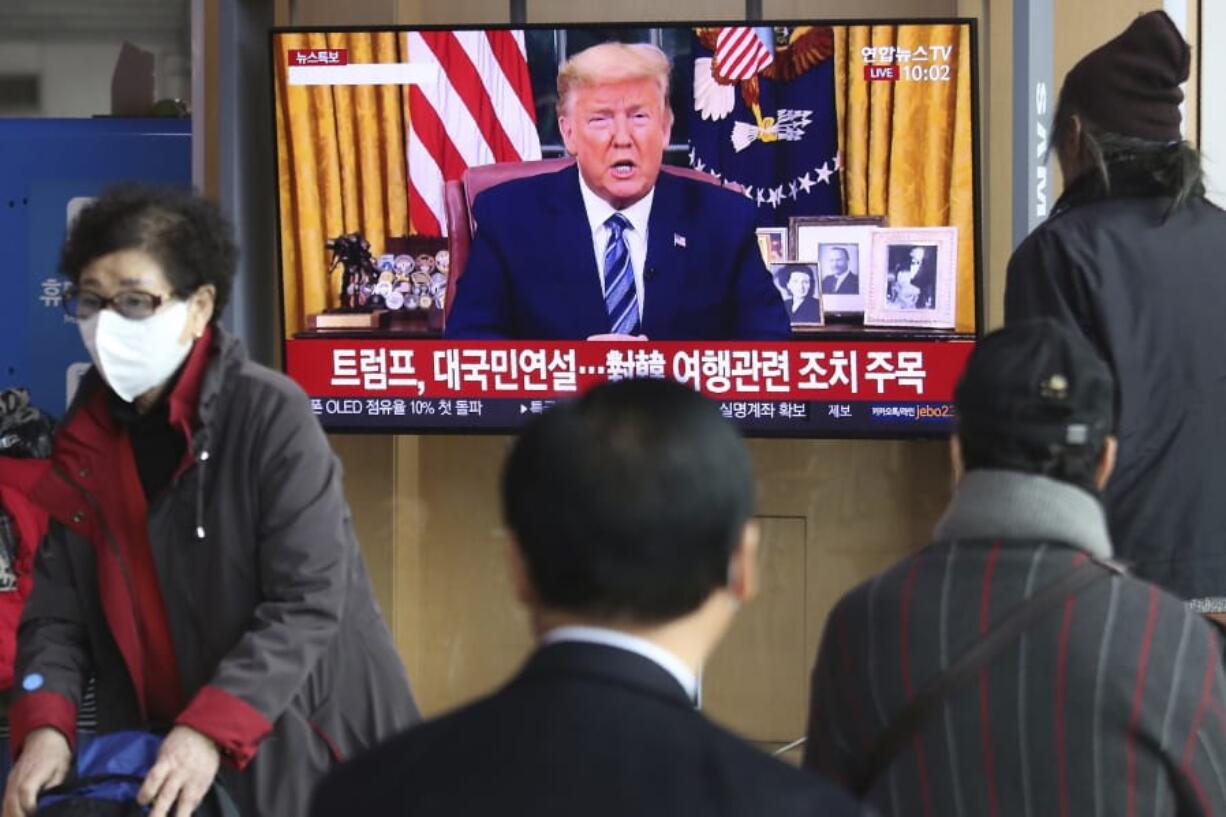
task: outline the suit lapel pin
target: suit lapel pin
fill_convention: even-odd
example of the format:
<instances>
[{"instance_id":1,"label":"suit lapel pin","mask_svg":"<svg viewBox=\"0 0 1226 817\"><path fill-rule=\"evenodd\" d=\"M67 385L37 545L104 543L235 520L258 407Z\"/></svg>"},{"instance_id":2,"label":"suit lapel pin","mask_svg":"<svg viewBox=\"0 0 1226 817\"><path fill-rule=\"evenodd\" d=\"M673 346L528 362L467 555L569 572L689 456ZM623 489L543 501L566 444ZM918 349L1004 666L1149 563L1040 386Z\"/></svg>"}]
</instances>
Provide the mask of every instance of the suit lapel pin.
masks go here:
<instances>
[{"instance_id":1,"label":"suit lapel pin","mask_svg":"<svg viewBox=\"0 0 1226 817\"><path fill-rule=\"evenodd\" d=\"M678 233L674 233L673 239L674 247L686 248L686 237Z\"/></svg>"}]
</instances>

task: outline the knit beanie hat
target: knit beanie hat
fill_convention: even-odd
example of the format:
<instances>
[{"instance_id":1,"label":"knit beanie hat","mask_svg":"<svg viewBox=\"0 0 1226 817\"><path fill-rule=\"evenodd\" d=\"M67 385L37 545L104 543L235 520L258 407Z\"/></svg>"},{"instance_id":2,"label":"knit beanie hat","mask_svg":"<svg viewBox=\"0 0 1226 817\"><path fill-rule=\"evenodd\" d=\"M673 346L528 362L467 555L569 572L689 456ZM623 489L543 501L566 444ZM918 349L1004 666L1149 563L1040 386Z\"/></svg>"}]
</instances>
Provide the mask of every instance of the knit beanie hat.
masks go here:
<instances>
[{"instance_id":1,"label":"knit beanie hat","mask_svg":"<svg viewBox=\"0 0 1226 817\"><path fill-rule=\"evenodd\" d=\"M1162 11L1153 11L1139 17L1121 34L1082 58L1066 76L1061 94L1062 102L1069 104L1100 128L1117 134L1155 141L1177 141L1181 139L1179 106L1184 97L1179 85L1189 78L1191 49L1171 19Z\"/></svg>"}]
</instances>

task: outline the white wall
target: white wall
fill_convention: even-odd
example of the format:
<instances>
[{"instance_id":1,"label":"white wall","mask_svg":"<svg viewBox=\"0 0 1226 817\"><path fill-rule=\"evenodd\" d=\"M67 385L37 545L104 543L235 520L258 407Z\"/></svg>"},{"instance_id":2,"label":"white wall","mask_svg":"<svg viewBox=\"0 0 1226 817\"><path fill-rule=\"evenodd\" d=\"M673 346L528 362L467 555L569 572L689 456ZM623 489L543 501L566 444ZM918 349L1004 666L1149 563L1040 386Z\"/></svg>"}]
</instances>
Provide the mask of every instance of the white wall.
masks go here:
<instances>
[{"instance_id":1,"label":"white wall","mask_svg":"<svg viewBox=\"0 0 1226 817\"><path fill-rule=\"evenodd\" d=\"M1203 0L1201 4L1201 43L1200 62L1202 97L1200 112L1200 147L1205 160L1210 197L1220 206L1226 207L1226 106L1221 103L1222 95L1226 90L1226 50L1221 47L1226 41L1226 0Z\"/></svg>"},{"instance_id":2,"label":"white wall","mask_svg":"<svg viewBox=\"0 0 1226 817\"><path fill-rule=\"evenodd\" d=\"M41 108L23 114L52 117L84 117L110 114L112 77L121 46L121 42L78 39L66 41L20 42L0 40L0 74L35 74L40 76ZM185 44L172 40L146 39L132 43L155 54L155 99L168 98L190 99L190 65Z\"/></svg>"}]
</instances>

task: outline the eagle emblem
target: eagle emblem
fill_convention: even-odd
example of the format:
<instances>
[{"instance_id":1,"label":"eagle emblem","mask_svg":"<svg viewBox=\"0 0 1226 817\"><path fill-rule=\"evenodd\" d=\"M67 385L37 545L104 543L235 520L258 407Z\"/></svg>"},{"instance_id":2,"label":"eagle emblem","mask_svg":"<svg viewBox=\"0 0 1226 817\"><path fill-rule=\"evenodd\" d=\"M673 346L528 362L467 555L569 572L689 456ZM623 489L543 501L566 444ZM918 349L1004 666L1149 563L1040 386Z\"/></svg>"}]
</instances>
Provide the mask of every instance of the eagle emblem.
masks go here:
<instances>
[{"instance_id":1,"label":"eagle emblem","mask_svg":"<svg viewBox=\"0 0 1226 817\"><path fill-rule=\"evenodd\" d=\"M763 116L760 105L760 77L778 81L790 81L832 56L834 48L834 31L828 26L781 27L767 30L744 27L708 27L695 29L699 42L711 51L714 56L697 58L694 67L694 108L704 120L715 121L726 119L734 109L737 90L754 117L754 123L734 122L730 137L735 151L743 151L755 142L800 141L812 120L813 110L779 109L774 116ZM773 41L768 45L764 36L770 36Z\"/></svg>"}]
</instances>

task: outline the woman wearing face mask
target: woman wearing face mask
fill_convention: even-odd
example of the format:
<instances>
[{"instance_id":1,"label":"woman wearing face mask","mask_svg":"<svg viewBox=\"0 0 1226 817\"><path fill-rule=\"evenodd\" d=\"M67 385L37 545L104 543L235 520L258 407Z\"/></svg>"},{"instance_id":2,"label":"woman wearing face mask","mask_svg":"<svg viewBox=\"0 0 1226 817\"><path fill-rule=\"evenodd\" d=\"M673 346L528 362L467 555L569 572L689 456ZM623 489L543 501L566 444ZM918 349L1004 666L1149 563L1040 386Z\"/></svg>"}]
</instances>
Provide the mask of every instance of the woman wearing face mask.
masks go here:
<instances>
[{"instance_id":1,"label":"woman wearing face mask","mask_svg":"<svg viewBox=\"0 0 1226 817\"><path fill-rule=\"evenodd\" d=\"M107 194L80 212L64 247L60 267L73 284L65 306L77 320L93 364L57 434L52 471L31 493L55 520L42 548L23 624L16 673L18 693L10 716L16 760L5 795L3 817L30 815L38 792L61 781L70 765L75 711L89 675L96 677L99 732L148 728L168 734L137 798L152 806L151 817L189 816L219 772L246 817L297 817L308 812L311 789L335 763L418 720L404 672L372 595L342 493L340 469L302 391L288 379L248 360L240 343L216 324L230 291L236 258L227 227L213 205L188 193L127 187Z\"/></svg>"}]
</instances>

